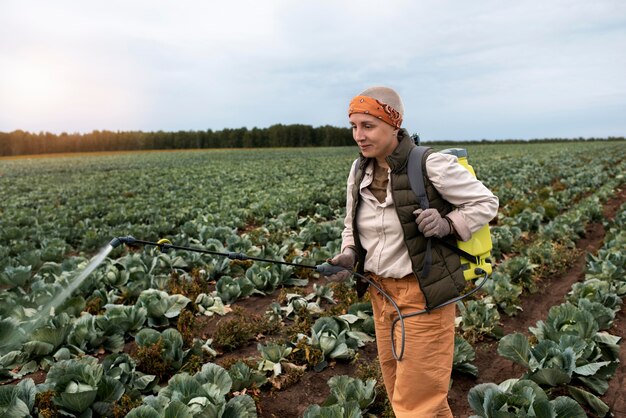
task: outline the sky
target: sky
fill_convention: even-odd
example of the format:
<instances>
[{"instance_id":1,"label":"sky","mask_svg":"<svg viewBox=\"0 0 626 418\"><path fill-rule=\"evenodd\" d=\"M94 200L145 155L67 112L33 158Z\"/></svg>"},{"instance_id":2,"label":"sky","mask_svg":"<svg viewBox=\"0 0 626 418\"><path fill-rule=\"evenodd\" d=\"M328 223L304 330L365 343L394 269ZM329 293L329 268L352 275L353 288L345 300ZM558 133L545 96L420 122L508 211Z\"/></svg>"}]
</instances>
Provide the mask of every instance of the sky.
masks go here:
<instances>
[{"instance_id":1,"label":"sky","mask_svg":"<svg viewBox=\"0 0 626 418\"><path fill-rule=\"evenodd\" d=\"M201 0L76 0L1 0L0 5L0 133L20 129L32 132L90 132L94 130L121 130L166 131L266 127L280 123L348 127L347 108L351 98L370 86L390 86L400 93L405 106L404 127L427 140L455 140L602 137L626 135L626 0L494 1L411 0L225 1Z\"/></svg>"}]
</instances>

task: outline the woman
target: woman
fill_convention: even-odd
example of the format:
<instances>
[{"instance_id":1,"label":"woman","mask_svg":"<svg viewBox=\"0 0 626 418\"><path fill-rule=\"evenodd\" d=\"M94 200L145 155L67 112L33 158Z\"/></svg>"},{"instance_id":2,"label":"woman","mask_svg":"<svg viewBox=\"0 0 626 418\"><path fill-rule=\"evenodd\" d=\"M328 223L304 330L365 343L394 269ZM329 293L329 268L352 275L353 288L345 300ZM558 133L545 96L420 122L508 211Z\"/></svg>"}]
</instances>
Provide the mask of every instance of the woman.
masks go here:
<instances>
[{"instance_id":1,"label":"woman","mask_svg":"<svg viewBox=\"0 0 626 418\"><path fill-rule=\"evenodd\" d=\"M407 171L407 157L414 144L407 131L401 128L404 110L401 98L393 89L373 86L352 99L348 111L354 139L360 149L360 158L355 161L348 176L346 213L341 253L335 256L329 263L352 269L357 265L357 271L376 283L392 298L404 314L428 308L428 313L405 319L405 348L401 361L395 358L392 347L391 326L397 314L391 303L373 287L369 288L374 315L378 354L385 387L397 418L452 417L447 398L453 357L455 308L454 304L430 311L434 307L459 295L465 284L458 255L437 240L431 240L431 267L427 277L422 277L422 269L426 255L428 238L434 237L454 243L457 239L468 240L472 234L496 216L498 205L498 198L458 163L455 156L427 151L422 165L430 209L421 210L408 182ZM343 271L328 279L341 281L350 275L349 271ZM395 327L395 342L400 340L401 327ZM364 291L362 281L356 287Z\"/></svg>"}]
</instances>

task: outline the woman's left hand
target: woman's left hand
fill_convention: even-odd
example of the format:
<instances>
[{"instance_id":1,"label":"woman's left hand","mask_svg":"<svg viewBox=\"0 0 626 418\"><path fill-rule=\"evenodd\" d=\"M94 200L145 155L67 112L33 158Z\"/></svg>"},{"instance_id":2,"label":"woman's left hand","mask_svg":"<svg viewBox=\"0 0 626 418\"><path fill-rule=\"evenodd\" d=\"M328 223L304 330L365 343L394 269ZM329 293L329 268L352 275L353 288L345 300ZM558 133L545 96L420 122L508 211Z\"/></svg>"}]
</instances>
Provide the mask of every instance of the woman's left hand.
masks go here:
<instances>
[{"instance_id":1,"label":"woman's left hand","mask_svg":"<svg viewBox=\"0 0 626 418\"><path fill-rule=\"evenodd\" d=\"M416 221L419 231L423 233L425 237L430 237L434 236L440 238L449 235L452 231L451 225L448 219L441 216L437 210L433 208L431 208L424 210L418 209L412 213L417 216Z\"/></svg>"},{"instance_id":2,"label":"woman's left hand","mask_svg":"<svg viewBox=\"0 0 626 418\"><path fill-rule=\"evenodd\" d=\"M356 254L353 249L348 247L344 249L344 251L331 259L325 260L330 264L343 267L346 269L325 278L332 282L340 282L345 280L352 274L352 270L356 261Z\"/></svg>"}]
</instances>

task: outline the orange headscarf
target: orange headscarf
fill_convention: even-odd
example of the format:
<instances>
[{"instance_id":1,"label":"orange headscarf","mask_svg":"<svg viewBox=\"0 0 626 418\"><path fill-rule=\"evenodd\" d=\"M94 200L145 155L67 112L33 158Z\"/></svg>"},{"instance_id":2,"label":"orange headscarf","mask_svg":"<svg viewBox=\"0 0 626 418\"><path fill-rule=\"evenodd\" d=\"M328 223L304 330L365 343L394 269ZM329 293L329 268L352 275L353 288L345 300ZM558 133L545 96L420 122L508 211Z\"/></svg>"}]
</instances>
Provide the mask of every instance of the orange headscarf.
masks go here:
<instances>
[{"instance_id":1,"label":"orange headscarf","mask_svg":"<svg viewBox=\"0 0 626 418\"><path fill-rule=\"evenodd\" d=\"M366 96L356 96L351 100L349 108L349 116L354 113L359 113L368 114L381 120L396 128L400 128L402 123L402 117L398 111L392 107L373 98Z\"/></svg>"}]
</instances>

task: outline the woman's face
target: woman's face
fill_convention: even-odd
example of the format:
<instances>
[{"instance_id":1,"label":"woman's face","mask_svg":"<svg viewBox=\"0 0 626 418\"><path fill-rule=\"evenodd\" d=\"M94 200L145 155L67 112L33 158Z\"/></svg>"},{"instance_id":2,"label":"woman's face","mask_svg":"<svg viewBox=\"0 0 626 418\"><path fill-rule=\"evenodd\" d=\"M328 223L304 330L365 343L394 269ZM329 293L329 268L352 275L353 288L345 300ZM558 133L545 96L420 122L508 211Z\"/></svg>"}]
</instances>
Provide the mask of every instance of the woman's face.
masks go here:
<instances>
[{"instance_id":1,"label":"woman's face","mask_svg":"<svg viewBox=\"0 0 626 418\"><path fill-rule=\"evenodd\" d=\"M394 151L398 144L397 134L398 130L390 125L373 116L361 113L354 113L349 117L352 128L353 137L365 158L376 158L379 163L384 163L386 157Z\"/></svg>"}]
</instances>

